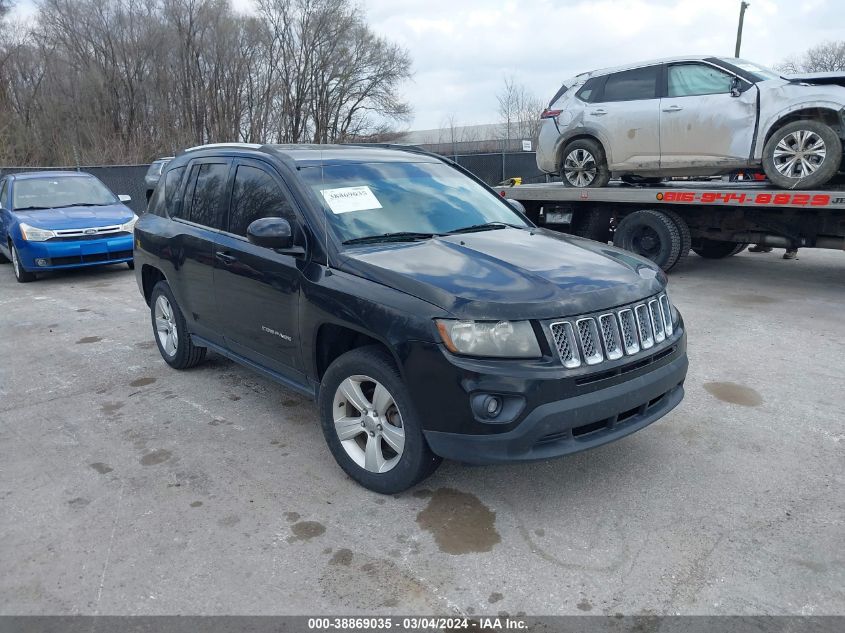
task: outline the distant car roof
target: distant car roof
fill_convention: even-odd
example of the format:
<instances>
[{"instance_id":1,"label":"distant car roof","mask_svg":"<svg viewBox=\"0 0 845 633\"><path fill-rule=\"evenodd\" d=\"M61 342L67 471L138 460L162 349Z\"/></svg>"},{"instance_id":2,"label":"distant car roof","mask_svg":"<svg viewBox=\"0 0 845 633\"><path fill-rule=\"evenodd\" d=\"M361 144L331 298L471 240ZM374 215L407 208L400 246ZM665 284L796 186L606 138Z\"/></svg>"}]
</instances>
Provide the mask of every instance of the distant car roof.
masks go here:
<instances>
[{"instance_id":1,"label":"distant car roof","mask_svg":"<svg viewBox=\"0 0 845 633\"><path fill-rule=\"evenodd\" d=\"M67 177L82 177L95 178L92 174L86 172L68 171L34 171L30 172L20 172L7 175L16 179L31 179L44 178Z\"/></svg>"}]
</instances>

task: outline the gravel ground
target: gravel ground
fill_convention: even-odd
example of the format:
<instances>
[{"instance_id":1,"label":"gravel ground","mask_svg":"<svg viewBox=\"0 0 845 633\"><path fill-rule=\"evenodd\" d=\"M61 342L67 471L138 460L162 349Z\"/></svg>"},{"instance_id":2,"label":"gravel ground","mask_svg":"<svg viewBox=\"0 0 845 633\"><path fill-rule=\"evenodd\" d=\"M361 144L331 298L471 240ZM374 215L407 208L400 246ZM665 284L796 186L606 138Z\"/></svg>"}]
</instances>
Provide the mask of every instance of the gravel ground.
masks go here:
<instances>
[{"instance_id":1,"label":"gravel ground","mask_svg":"<svg viewBox=\"0 0 845 633\"><path fill-rule=\"evenodd\" d=\"M114 267L56 275L28 285L17 284L7 264L0 273L0 614L327 614L331 613L598 614L845 614L845 390L841 383L845 367L845 254L804 249L796 262L781 261L778 252L709 261L693 256L671 279L670 292L688 322L690 363L686 400L668 417L623 441L564 459L527 465L471 467L449 462L416 490L388 498L360 489L336 467L324 443L312 403L217 355L187 373L166 367L153 343L147 310L130 270Z\"/></svg>"}]
</instances>

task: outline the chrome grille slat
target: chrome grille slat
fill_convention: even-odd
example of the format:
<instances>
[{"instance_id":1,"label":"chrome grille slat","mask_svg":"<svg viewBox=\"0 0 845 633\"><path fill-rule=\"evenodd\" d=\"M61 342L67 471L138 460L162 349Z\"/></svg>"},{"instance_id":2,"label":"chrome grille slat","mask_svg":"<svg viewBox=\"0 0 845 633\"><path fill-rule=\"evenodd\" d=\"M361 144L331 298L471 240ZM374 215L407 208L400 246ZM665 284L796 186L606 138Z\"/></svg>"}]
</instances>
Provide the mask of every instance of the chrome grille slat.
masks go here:
<instances>
[{"instance_id":1,"label":"chrome grille slat","mask_svg":"<svg viewBox=\"0 0 845 633\"><path fill-rule=\"evenodd\" d=\"M622 346L615 316L611 313L599 315L599 322L601 329L602 339L606 357L610 360L614 360L623 356Z\"/></svg>"},{"instance_id":2,"label":"chrome grille slat","mask_svg":"<svg viewBox=\"0 0 845 633\"><path fill-rule=\"evenodd\" d=\"M665 340L664 323L660 307L658 301L655 299L648 302L648 310L651 318L651 322L655 343L659 343Z\"/></svg>"},{"instance_id":3,"label":"chrome grille slat","mask_svg":"<svg viewBox=\"0 0 845 633\"><path fill-rule=\"evenodd\" d=\"M671 310L667 295L664 294L659 297L659 302L664 323L664 329L667 336L671 336L673 332L673 327Z\"/></svg>"},{"instance_id":4,"label":"chrome grille slat","mask_svg":"<svg viewBox=\"0 0 845 633\"><path fill-rule=\"evenodd\" d=\"M585 364L591 366L629 356L651 349L670 338L674 330L672 322L671 305L666 294L661 294L607 313L573 317L550 324L551 333L560 362L567 368L576 368Z\"/></svg>"},{"instance_id":5,"label":"chrome grille slat","mask_svg":"<svg viewBox=\"0 0 845 633\"><path fill-rule=\"evenodd\" d=\"M618 312L618 316L626 354L632 355L640 351L640 347L634 315L632 309L625 309Z\"/></svg>"},{"instance_id":6,"label":"chrome grille slat","mask_svg":"<svg viewBox=\"0 0 845 633\"><path fill-rule=\"evenodd\" d=\"M584 359L588 365L593 365L602 361L603 357L596 324L595 319L590 317L577 320L576 323Z\"/></svg>"},{"instance_id":7,"label":"chrome grille slat","mask_svg":"<svg viewBox=\"0 0 845 633\"><path fill-rule=\"evenodd\" d=\"M635 306L634 311L636 317L637 327L640 339L640 344L643 350L648 349L654 346L654 341L651 323L651 319L646 304L639 304Z\"/></svg>"},{"instance_id":8,"label":"chrome grille slat","mask_svg":"<svg viewBox=\"0 0 845 633\"><path fill-rule=\"evenodd\" d=\"M558 354L562 364L568 368L578 368L581 364L580 355L578 351L578 346L576 342L573 328L570 322L564 322L551 323L551 329Z\"/></svg>"}]
</instances>

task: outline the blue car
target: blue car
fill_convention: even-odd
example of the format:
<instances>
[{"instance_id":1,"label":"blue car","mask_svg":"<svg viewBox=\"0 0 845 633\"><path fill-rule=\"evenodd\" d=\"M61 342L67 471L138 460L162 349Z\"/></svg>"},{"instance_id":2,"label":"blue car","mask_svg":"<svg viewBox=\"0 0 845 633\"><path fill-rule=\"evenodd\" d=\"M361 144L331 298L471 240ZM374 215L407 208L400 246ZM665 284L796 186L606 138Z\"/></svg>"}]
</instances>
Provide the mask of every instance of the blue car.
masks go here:
<instances>
[{"instance_id":1,"label":"blue car","mask_svg":"<svg viewBox=\"0 0 845 633\"><path fill-rule=\"evenodd\" d=\"M138 217L124 203L130 200L130 196L116 196L98 179L88 173L52 171L11 174L0 179L0 261L11 261L17 281L23 283L36 280L36 272L119 263L126 263L133 269L133 229Z\"/></svg>"}]
</instances>

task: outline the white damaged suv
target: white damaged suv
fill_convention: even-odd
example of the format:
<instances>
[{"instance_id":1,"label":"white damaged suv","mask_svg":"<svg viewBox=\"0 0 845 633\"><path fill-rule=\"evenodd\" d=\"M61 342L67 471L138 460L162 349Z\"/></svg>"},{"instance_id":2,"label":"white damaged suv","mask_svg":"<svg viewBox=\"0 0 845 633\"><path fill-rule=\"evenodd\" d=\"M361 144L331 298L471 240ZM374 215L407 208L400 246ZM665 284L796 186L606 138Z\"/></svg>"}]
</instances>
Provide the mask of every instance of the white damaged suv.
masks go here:
<instances>
[{"instance_id":1,"label":"white damaged suv","mask_svg":"<svg viewBox=\"0 0 845 633\"><path fill-rule=\"evenodd\" d=\"M843 139L845 135L845 73L826 73L783 77L769 69L738 58L695 56L650 61L586 73L565 82L543 114L537 146L537 163L543 172L559 174L564 184L571 187L601 187L613 176L647 178L720 175L740 169L762 168L773 183L782 188L808 189L822 186L835 176L841 166Z\"/></svg>"}]
</instances>

